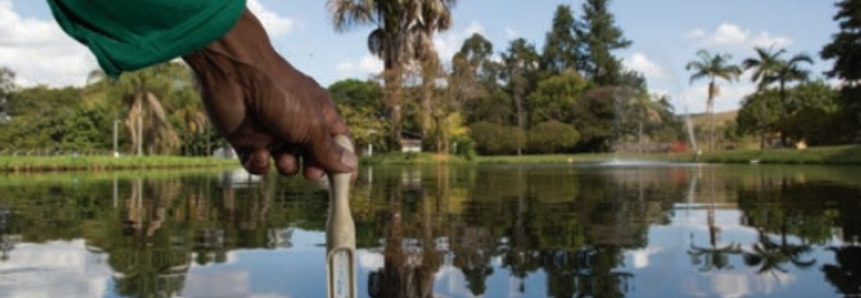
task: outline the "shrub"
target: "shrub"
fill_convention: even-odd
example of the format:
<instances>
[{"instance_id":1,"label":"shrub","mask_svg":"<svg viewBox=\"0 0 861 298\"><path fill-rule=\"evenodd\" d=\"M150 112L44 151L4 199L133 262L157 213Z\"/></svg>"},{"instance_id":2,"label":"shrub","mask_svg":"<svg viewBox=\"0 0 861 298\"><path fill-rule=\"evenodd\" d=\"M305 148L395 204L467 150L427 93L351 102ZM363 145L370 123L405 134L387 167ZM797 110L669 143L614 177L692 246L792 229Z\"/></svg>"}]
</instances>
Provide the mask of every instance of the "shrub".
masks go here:
<instances>
[{"instance_id":1,"label":"shrub","mask_svg":"<svg viewBox=\"0 0 861 298\"><path fill-rule=\"evenodd\" d=\"M519 149L524 147L526 140L526 135L524 131L517 127L501 125L482 121L474 124L470 126L470 135L477 145L479 152L483 154L514 154Z\"/></svg>"},{"instance_id":2,"label":"shrub","mask_svg":"<svg viewBox=\"0 0 861 298\"><path fill-rule=\"evenodd\" d=\"M580 139L580 135L574 127L557 121L547 121L535 125L529 132L529 148L531 152L540 153L556 153L568 148L575 146Z\"/></svg>"}]
</instances>

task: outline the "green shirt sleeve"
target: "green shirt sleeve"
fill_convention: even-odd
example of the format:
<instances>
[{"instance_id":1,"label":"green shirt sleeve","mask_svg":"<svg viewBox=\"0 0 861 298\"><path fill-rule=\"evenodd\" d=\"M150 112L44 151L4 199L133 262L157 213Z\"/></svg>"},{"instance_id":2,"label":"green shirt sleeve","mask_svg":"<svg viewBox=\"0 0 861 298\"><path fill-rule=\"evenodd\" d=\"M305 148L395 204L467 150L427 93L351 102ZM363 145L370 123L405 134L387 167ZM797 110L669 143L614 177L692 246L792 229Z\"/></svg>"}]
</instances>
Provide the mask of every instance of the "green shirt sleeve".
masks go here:
<instances>
[{"instance_id":1,"label":"green shirt sleeve","mask_svg":"<svg viewBox=\"0 0 861 298\"><path fill-rule=\"evenodd\" d=\"M97 59L100 66L109 76L116 78L123 72L135 70L170 60L202 48L226 34L234 25L245 9L245 0L51 0L47 0L56 20L65 32L88 47Z\"/></svg>"}]
</instances>

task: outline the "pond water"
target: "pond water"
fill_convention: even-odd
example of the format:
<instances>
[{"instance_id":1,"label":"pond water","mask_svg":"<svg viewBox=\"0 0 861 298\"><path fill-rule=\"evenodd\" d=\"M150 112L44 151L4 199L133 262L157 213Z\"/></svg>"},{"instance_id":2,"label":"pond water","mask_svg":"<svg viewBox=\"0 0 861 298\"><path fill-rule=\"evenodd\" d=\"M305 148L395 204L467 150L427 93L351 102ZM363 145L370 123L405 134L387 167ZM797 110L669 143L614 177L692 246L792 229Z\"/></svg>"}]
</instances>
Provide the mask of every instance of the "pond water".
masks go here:
<instances>
[{"instance_id":1,"label":"pond water","mask_svg":"<svg viewBox=\"0 0 861 298\"><path fill-rule=\"evenodd\" d=\"M351 200L357 233L358 292L360 297L838 297L861 295L861 168L844 167L778 166L752 165L728 166L637 164L564 165L381 167L363 168ZM319 184L273 176L251 180L238 173L125 173L0 176L0 297L325 297L325 234L327 191Z\"/></svg>"}]
</instances>

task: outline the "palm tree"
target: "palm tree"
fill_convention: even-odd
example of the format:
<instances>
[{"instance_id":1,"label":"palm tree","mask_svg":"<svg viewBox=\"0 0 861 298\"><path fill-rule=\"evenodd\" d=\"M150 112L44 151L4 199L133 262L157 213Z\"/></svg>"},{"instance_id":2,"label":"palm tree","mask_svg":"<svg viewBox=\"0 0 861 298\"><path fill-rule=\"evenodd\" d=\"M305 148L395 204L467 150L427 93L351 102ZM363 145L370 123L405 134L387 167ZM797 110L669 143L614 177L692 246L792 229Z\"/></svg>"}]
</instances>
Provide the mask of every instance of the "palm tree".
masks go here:
<instances>
[{"instance_id":1,"label":"palm tree","mask_svg":"<svg viewBox=\"0 0 861 298\"><path fill-rule=\"evenodd\" d=\"M132 148L139 156L145 152L165 154L170 152L179 145L179 139L168 118L168 114L162 102L178 85L190 85L191 78L190 74L184 67L178 64L164 63L141 70L124 74L119 80L104 80L105 74L99 70L91 72L88 76L88 82L104 82L112 96L119 97L128 108L125 123L132 141Z\"/></svg>"},{"instance_id":2,"label":"palm tree","mask_svg":"<svg viewBox=\"0 0 861 298\"><path fill-rule=\"evenodd\" d=\"M781 59L781 56L786 53L785 49L776 50L772 47L767 49L760 47L755 48L758 57L744 59L743 64L744 68L748 70L753 70L751 80L757 83L759 92L767 90L770 85L774 83L778 83L781 109L781 123L785 123L788 116L788 106L786 90L786 85L794 81L804 81L808 78L809 71L800 68L800 63L805 63L812 64L813 61L809 55L803 53L795 55L787 60ZM780 133L781 135L782 145L787 146L787 140L784 127Z\"/></svg>"},{"instance_id":3,"label":"palm tree","mask_svg":"<svg viewBox=\"0 0 861 298\"><path fill-rule=\"evenodd\" d=\"M691 83L704 78L709 80L706 113L708 116L708 148L712 149L714 124L713 119L713 110L714 98L719 95L720 90L717 84L717 79L723 79L729 82L736 80L742 73L741 69L736 65L730 63L731 55L720 53L713 55L706 50L701 50L697 52L698 60L691 61L686 66L686 70L690 71L694 71L690 78Z\"/></svg>"},{"instance_id":4,"label":"palm tree","mask_svg":"<svg viewBox=\"0 0 861 298\"><path fill-rule=\"evenodd\" d=\"M421 5L417 5L415 1L391 0L329 0L327 6L331 14L336 31L344 32L360 25L366 25L377 26L368 37L368 45L370 52L382 60L384 64L383 78L385 82L385 91L384 102L389 110L390 116L393 123L393 142L400 138L402 112L401 84L403 69L415 56L416 34L418 30L415 25L422 16Z\"/></svg>"},{"instance_id":5,"label":"palm tree","mask_svg":"<svg viewBox=\"0 0 861 298\"><path fill-rule=\"evenodd\" d=\"M431 127L431 116L432 112L431 101L433 97L434 81L439 77L440 69L440 59L433 43L433 34L436 32L443 32L449 30L452 24L452 17L451 10L456 4L457 0L413 0L414 5L418 5L420 16L413 27L416 45L414 47L416 51L415 58L421 63L422 73L422 92L420 103L422 113L421 118L421 123L423 131L423 137L427 134L427 130Z\"/></svg>"}]
</instances>

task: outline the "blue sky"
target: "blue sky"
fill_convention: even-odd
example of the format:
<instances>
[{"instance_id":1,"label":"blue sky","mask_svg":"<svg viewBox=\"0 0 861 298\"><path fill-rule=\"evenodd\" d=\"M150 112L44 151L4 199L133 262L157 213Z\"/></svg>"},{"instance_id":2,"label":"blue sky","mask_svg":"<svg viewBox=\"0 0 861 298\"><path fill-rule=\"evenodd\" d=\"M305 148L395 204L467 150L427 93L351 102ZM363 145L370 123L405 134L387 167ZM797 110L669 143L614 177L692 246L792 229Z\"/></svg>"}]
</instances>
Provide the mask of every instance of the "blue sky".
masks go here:
<instances>
[{"instance_id":1,"label":"blue sky","mask_svg":"<svg viewBox=\"0 0 861 298\"><path fill-rule=\"evenodd\" d=\"M839 28L832 19L836 11L833 0L651 0L614 0L611 6L618 24L633 44L629 49L617 52L627 67L646 73L651 91L671 94L678 112L700 112L704 109L705 81L690 86L684 66L700 48L731 53L737 62L752 55L754 46L768 46L774 44L785 47L792 53L805 52L814 57L816 62L811 68L817 76L831 67L831 63L821 61L817 54ZM249 5L264 22L279 52L300 69L314 77L324 86L348 77L364 79L381 68L381 63L367 53L366 37L372 28L357 28L345 34L333 31L324 1L303 1L249 0ZM44 84L55 86L84 84L86 72L97 66L87 50L63 35L53 22L44 0L0 0L0 64L10 67L19 74L18 83L25 86ZM455 26L448 32L438 35L435 42L444 60L448 60L470 33L479 32L492 41L496 52L504 50L512 38L523 37L541 48L557 4L569 4L580 15L583 1L520 0L474 1L460 1L454 12ZM754 88L746 77L731 85L722 82L723 92L716 102L716 111L736 109L743 96L752 92Z\"/></svg>"}]
</instances>

